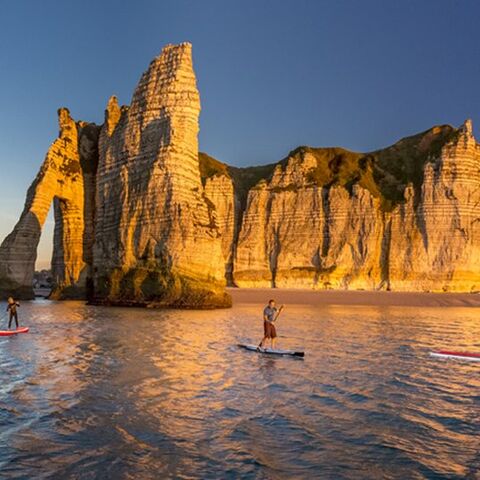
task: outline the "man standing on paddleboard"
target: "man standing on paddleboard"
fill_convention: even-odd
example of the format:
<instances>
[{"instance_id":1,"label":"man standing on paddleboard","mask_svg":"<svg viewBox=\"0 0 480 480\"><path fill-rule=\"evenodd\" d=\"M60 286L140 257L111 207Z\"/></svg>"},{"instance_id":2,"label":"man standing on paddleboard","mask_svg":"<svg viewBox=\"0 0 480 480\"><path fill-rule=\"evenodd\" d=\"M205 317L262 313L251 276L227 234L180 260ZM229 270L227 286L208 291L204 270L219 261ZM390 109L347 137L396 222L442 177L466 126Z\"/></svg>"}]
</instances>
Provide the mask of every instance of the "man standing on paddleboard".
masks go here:
<instances>
[{"instance_id":1,"label":"man standing on paddleboard","mask_svg":"<svg viewBox=\"0 0 480 480\"><path fill-rule=\"evenodd\" d=\"M259 345L259 348L263 348L265 343L269 338L271 341L271 348L275 349L277 335L276 330L274 323L283 309L285 305L281 305L278 309L275 306L275 300L271 299L268 304L264 309L263 313L264 325L264 336L262 340Z\"/></svg>"},{"instance_id":2,"label":"man standing on paddleboard","mask_svg":"<svg viewBox=\"0 0 480 480\"><path fill-rule=\"evenodd\" d=\"M19 326L18 321L18 317L17 308L21 305L11 297L9 297L7 303L8 301L7 308L7 312L9 312L9 318L8 329L10 329L13 318L15 320L17 330Z\"/></svg>"}]
</instances>

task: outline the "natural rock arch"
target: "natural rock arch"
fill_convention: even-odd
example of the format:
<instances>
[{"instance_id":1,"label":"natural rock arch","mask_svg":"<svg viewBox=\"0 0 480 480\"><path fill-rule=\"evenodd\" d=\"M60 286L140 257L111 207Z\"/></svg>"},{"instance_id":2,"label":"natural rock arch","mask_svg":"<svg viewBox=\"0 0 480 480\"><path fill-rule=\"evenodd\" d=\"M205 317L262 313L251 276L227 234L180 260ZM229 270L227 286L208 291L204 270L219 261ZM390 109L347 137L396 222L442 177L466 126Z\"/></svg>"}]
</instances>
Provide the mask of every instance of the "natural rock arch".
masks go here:
<instances>
[{"instance_id":1,"label":"natural rock arch","mask_svg":"<svg viewBox=\"0 0 480 480\"><path fill-rule=\"evenodd\" d=\"M49 149L38 174L28 191L24 208L20 218L13 230L5 239L0 247L0 295L14 295L24 298L33 298L32 284L38 245L42 229L53 201L54 204L55 220L54 246L52 264L55 285L52 293L55 298L84 296L91 254L85 251L91 247L91 241L86 238L93 231L93 217L94 185L97 157L97 142L99 127L93 124L75 123L67 109L63 108L58 111L60 132L59 136Z\"/></svg>"}]
</instances>

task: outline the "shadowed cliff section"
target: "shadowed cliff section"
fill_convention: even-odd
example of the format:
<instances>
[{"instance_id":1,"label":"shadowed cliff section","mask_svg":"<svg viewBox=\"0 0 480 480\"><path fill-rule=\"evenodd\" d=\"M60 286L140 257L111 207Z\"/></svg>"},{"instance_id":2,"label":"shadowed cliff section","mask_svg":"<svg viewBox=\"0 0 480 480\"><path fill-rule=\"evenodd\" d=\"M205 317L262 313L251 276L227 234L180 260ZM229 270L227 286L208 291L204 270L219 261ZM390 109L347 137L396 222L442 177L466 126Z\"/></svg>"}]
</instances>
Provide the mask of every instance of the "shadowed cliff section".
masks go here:
<instances>
[{"instance_id":1,"label":"shadowed cliff section","mask_svg":"<svg viewBox=\"0 0 480 480\"><path fill-rule=\"evenodd\" d=\"M270 178L277 163L241 168L227 165L203 152L199 152L198 158L200 174L206 197L212 202L216 217L222 219L220 227L223 239L225 262L225 278L229 286L235 286L233 274L235 251L249 192L253 188L261 181ZM229 183L229 188L224 185Z\"/></svg>"}]
</instances>

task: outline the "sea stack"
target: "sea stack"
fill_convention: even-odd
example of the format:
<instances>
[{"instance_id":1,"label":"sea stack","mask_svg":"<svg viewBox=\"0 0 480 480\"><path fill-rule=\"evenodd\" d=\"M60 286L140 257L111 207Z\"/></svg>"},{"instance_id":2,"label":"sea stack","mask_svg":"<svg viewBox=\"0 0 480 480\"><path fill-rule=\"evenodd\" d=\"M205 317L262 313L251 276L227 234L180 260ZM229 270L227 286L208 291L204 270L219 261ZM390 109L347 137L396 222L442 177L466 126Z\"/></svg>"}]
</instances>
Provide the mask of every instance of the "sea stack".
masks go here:
<instances>
[{"instance_id":1,"label":"sea stack","mask_svg":"<svg viewBox=\"0 0 480 480\"><path fill-rule=\"evenodd\" d=\"M115 100L110 101L100 139L100 153L97 177L96 217L94 234L93 277L94 294L92 300L99 303L197 308L229 307L231 300L225 292L224 259L222 252L222 241L211 204L205 197L200 176L198 157L198 141L200 101L192 64L191 45L184 43L176 46L166 46L159 57L153 60L137 86L129 108L123 108L120 115Z\"/></svg>"},{"instance_id":2,"label":"sea stack","mask_svg":"<svg viewBox=\"0 0 480 480\"><path fill-rule=\"evenodd\" d=\"M87 298L94 303L118 305L199 308L229 307L232 301L225 291L225 262L222 250L222 241L212 202L205 195L199 169L198 144L200 101L192 64L191 44L167 45L141 77L129 107L119 107L115 96L109 101L103 127L72 120L67 109L59 109L60 136L51 147L37 177L29 189L24 210L18 223L0 247L0 295L33 298L32 283L37 249L41 230L53 201L55 214L54 252L52 262L55 286L51 296L55 298Z\"/></svg>"}]
</instances>

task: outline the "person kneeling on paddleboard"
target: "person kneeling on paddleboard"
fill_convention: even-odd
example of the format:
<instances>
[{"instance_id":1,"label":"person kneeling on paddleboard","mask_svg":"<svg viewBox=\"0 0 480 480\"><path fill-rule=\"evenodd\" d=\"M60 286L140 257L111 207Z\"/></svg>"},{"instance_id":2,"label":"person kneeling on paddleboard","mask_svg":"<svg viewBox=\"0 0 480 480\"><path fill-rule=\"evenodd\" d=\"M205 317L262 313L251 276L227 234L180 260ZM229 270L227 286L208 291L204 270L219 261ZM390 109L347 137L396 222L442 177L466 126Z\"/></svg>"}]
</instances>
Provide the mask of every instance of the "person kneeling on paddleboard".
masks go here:
<instances>
[{"instance_id":1,"label":"person kneeling on paddleboard","mask_svg":"<svg viewBox=\"0 0 480 480\"><path fill-rule=\"evenodd\" d=\"M275 306L275 300L271 299L268 303L263 312L264 326L264 336L258 347L259 348L263 348L267 340L270 339L271 341L271 348L275 349L277 335L276 330L274 323L277 319L280 313L284 309L284 304L277 309Z\"/></svg>"},{"instance_id":2,"label":"person kneeling on paddleboard","mask_svg":"<svg viewBox=\"0 0 480 480\"><path fill-rule=\"evenodd\" d=\"M12 297L9 297L7 303L8 301L7 308L7 312L9 312L9 318L8 329L12 328L11 327L12 320L15 319L16 326L17 330L19 326L18 322L18 318L17 307L21 306L20 305L19 302L15 301Z\"/></svg>"}]
</instances>

